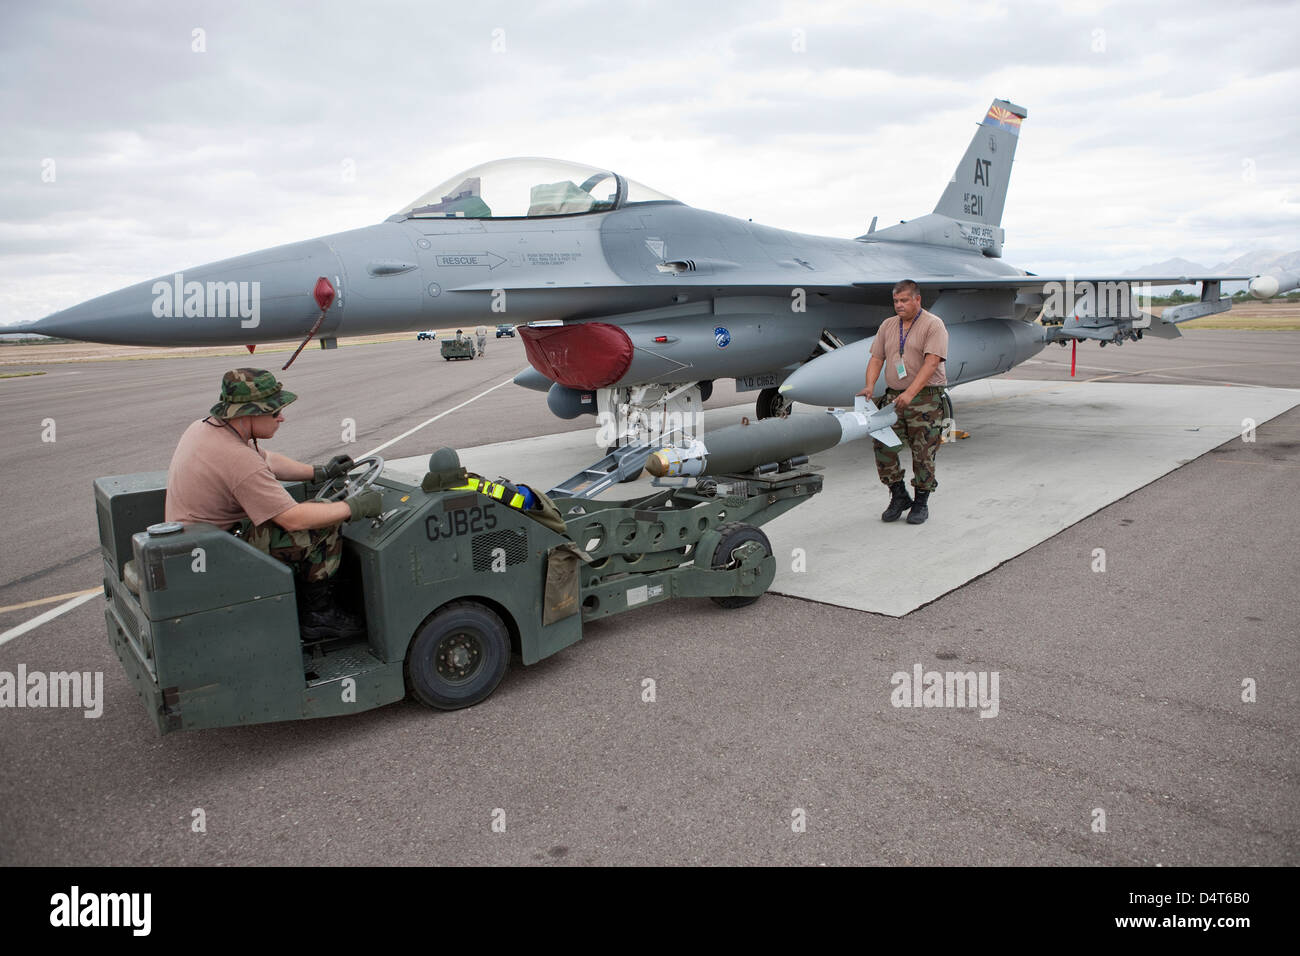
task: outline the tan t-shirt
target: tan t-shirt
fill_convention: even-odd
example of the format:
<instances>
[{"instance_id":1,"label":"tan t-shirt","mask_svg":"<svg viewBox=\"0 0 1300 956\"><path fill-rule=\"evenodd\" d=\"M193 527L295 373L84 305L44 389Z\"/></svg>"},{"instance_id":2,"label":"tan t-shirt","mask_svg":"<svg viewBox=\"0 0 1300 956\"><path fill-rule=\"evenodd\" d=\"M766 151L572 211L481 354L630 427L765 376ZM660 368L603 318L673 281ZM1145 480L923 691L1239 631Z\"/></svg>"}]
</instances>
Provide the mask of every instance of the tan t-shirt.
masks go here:
<instances>
[{"instance_id":1,"label":"tan t-shirt","mask_svg":"<svg viewBox=\"0 0 1300 956\"><path fill-rule=\"evenodd\" d=\"M905 391L913 385L927 354L935 354L946 360L949 334L940 318L922 309L905 334L903 361L907 374L904 379L897 374L896 364L899 359L899 318L896 314L885 320L878 330L871 347L871 356L883 360L887 387ZM946 385L946 363L941 361L928 382L922 385Z\"/></svg>"},{"instance_id":2,"label":"tan t-shirt","mask_svg":"<svg viewBox=\"0 0 1300 956\"><path fill-rule=\"evenodd\" d=\"M248 516L254 524L262 524L297 504L293 498L274 476L263 452L244 441L230 428L200 420L191 424L181 437L169 466L164 515L167 521L207 522L226 529Z\"/></svg>"}]
</instances>

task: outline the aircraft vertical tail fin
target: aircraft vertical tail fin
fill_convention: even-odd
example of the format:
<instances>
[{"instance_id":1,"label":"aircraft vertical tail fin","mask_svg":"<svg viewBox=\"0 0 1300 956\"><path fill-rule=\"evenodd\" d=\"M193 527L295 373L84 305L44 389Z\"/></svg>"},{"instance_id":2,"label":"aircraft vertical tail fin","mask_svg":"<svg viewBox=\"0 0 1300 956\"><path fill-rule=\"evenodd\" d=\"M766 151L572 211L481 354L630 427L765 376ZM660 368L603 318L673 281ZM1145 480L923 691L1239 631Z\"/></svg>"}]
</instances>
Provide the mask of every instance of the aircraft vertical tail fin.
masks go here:
<instances>
[{"instance_id":1,"label":"aircraft vertical tail fin","mask_svg":"<svg viewBox=\"0 0 1300 956\"><path fill-rule=\"evenodd\" d=\"M934 210L938 214L957 220L1000 226L1011 168L1022 120L1027 116L1027 110L1006 100L994 99L951 180Z\"/></svg>"}]
</instances>

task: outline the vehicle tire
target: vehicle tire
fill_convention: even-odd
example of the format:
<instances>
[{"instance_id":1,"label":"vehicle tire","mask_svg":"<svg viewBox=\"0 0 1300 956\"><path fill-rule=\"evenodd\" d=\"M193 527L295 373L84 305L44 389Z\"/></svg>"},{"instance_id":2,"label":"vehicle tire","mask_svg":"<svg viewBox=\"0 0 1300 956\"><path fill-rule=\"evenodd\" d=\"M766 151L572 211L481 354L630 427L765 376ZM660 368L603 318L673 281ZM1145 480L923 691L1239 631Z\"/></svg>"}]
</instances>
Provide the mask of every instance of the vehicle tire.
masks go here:
<instances>
[{"instance_id":1,"label":"vehicle tire","mask_svg":"<svg viewBox=\"0 0 1300 956\"><path fill-rule=\"evenodd\" d=\"M775 417L788 417L794 405L787 401L776 388L766 388L761 391L756 402L756 418L760 420Z\"/></svg>"},{"instance_id":2,"label":"vehicle tire","mask_svg":"<svg viewBox=\"0 0 1300 956\"><path fill-rule=\"evenodd\" d=\"M955 422L952 401L946 387L941 393L941 412L944 421L951 420Z\"/></svg>"},{"instance_id":3,"label":"vehicle tire","mask_svg":"<svg viewBox=\"0 0 1300 956\"><path fill-rule=\"evenodd\" d=\"M740 522L731 522L718 527L721 537L710 560L710 567L716 569L728 567L732 562L731 552L747 542L754 541L760 542L768 556L772 553L770 542L766 535L759 528ZM739 596L715 596L710 599L722 608L733 609L748 606L758 600L758 596L747 597Z\"/></svg>"},{"instance_id":4,"label":"vehicle tire","mask_svg":"<svg viewBox=\"0 0 1300 956\"><path fill-rule=\"evenodd\" d=\"M710 399L713 392L714 384L712 380L705 380L697 383L700 390L700 399L701 403L706 402Z\"/></svg>"},{"instance_id":5,"label":"vehicle tire","mask_svg":"<svg viewBox=\"0 0 1300 956\"><path fill-rule=\"evenodd\" d=\"M429 617L417 631L408 648L404 668L407 688L411 695L428 706L444 711L471 706L484 700L495 690L507 671L510 658L510 639L506 626L496 612L476 601L456 601L448 604Z\"/></svg>"}]
</instances>

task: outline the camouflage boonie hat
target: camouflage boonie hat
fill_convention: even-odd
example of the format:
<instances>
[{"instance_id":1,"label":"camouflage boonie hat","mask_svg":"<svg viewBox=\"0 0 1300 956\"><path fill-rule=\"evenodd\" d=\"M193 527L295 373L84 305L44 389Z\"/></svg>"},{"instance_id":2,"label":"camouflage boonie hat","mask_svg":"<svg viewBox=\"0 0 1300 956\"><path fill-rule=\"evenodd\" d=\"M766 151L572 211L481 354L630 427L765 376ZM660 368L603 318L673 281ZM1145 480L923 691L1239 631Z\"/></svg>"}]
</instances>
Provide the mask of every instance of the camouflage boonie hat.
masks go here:
<instances>
[{"instance_id":1,"label":"camouflage boonie hat","mask_svg":"<svg viewBox=\"0 0 1300 956\"><path fill-rule=\"evenodd\" d=\"M243 416L273 414L296 399L297 395L285 390L269 370L250 368L238 368L226 372L223 377L220 400L209 409L212 416L223 419L230 419Z\"/></svg>"}]
</instances>

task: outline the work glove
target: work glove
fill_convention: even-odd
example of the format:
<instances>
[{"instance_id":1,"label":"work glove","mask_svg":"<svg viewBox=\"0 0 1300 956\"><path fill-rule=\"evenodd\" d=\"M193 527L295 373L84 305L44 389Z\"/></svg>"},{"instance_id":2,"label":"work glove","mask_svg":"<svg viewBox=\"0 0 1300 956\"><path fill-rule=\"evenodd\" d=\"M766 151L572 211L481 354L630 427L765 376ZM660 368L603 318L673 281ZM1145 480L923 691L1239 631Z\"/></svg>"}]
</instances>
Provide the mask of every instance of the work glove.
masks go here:
<instances>
[{"instance_id":1,"label":"work glove","mask_svg":"<svg viewBox=\"0 0 1300 956\"><path fill-rule=\"evenodd\" d=\"M313 483L320 484L327 480L339 477L348 473L355 466L352 458L346 455L336 455L326 465L313 465Z\"/></svg>"},{"instance_id":2,"label":"work glove","mask_svg":"<svg viewBox=\"0 0 1300 956\"><path fill-rule=\"evenodd\" d=\"M372 489L348 498L346 502L351 512L349 520L354 520L367 517L376 517L382 513L382 500L381 493L377 490Z\"/></svg>"}]
</instances>

